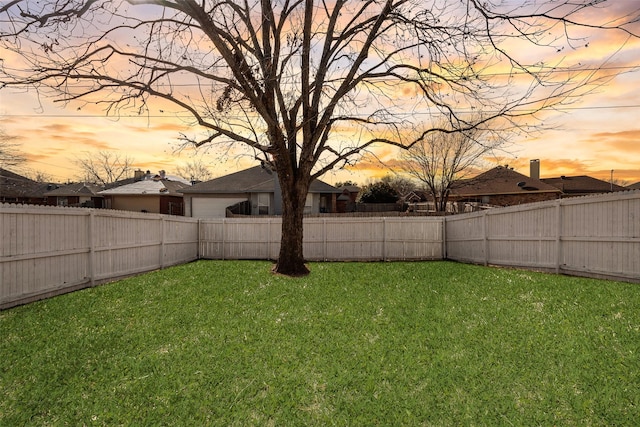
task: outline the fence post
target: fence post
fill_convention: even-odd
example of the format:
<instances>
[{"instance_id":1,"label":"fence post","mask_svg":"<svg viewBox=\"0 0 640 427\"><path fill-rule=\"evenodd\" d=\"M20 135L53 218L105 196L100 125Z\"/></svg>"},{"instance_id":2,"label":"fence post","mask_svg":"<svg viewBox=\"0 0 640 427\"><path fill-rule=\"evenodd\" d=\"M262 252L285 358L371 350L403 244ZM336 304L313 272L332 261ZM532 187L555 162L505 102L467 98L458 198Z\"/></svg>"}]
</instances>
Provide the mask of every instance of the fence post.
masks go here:
<instances>
[{"instance_id":1,"label":"fence post","mask_svg":"<svg viewBox=\"0 0 640 427\"><path fill-rule=\"evenodd\" d=\"M442 261L447 259L447 248L446 229L446 225L447 219L445 214L442 218L441 225L441 236L442 246L441 250L442 250L441 257Z\"/></svg>"},{"instance_id":2,"label":"fence post","mask_svg":"<svg viewBox=\"0 0 640 427\"><path fill-rule=\"evenodd\" d=\"M222 260L225 260L226 240L226 225L225 227L226 222L226 218L223 218L222 221L222 257L221 255Z\"/></svg>"},{"instance_id":3,"label":"fence post","mask_svg":"<svg viewBox=\"0 0 640 427\"><path fill-rule=\"evenodd\" d=\"M89 212L88 225L88 244L89 248L88 261L88 271L90 282L91 287L95 286L95 258L94 223L94 210L90 208Z\"/></svg>"},{"instance_id":4,"label":"fence post","mask_svg":"<svg viewBox=\"0 0 640 427\"><path fill-rule=\"evenodd\" d=\"M326 261L327 261L327 237L326 222L326 218L323 218L323 260Z\"/></svg>"},{"instance_id":5,"label":"fence post","mask_svg":"<svg viewBox=\"0 0 640 427\"><path fill-rule=\"evenodd\" d=\"M197 239L196 246L197 244L196 253L196 257L198 261L202 258L201 241L202 241L201 234L201 221L200 217L197 221Z\"/></svg>"},{"instance_id":6,"label":"fence post","mask_svg":"<svg viewBox=\"0 0 640 427\"><path fill-rule=\"evenodd\" d=\"M555 271L558 275L560 272L562 260L562 231L563 226L562 224L563 220L561 200L563 199L558 199L556 203L556 219L557 223L556 234L556 267Z\"/></svg>"},{"instance_id":7,"label":"fence post","mask_svg":"<svg viewBox=\"0 0 640 427\"><path fill-rule=\"evenodd\" d=\"M164 269L164 265L165 239L166 241L165 234L165 220L164 216L161 216L160 221L161 219L161 234L160 255L160 269Z\"/></svg>"},{"instance_id":8,"label":"fence post","mask_svg":"<svg viewBox=\"0 0 640 427\"><path fill-rule=\"evenodd\" d=\"M383 217L382 220L383 235L382 242L382 257L383 261L387 261L386 250L386 242L387 238L386 231L386 217Z\"/></svg>"},{"instance_id":9,"label":"fence post","mask_svg":"<svg viewBox=\"0 0 640 427\"><path fill-rule=\"evenodd\" d=\"M488 212L486 209L483 214L484 214L482 229L484 242L484 264L486 267L489 263L489 239L488 235L489 229L489 223Z\"/></svg>"},{"instance_id":10,"label":"fence post","mask_svg":"<svg viewBox=\"0 0 640 427\"><path fill-rule=\"evenodd\" d=\"M272 245L271 236L271 220L270 217L267 221L267 243L266 258L267 260L271 260L271 252L270 250Z\"/></svg>"}]
</instances>

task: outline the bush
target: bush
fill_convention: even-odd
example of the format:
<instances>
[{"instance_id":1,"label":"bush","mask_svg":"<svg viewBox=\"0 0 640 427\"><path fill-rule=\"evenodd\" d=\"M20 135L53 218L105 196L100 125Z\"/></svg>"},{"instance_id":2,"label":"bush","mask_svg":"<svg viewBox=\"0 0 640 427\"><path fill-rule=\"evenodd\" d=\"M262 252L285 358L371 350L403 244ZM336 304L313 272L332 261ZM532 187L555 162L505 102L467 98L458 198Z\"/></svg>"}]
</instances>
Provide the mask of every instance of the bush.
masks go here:
<instances>
[{"instance_id":1,"label":"bush","mask_svg":"<svg viewBox=\"0 0 640 427\"><path fill-rule=\"evenodd\" d=\"M363 203L393 203L398 201L399 196L396 190L386 181L378 181L367 185L362 189L358 197L358 202Z\"/></svg>"}]
</instances>

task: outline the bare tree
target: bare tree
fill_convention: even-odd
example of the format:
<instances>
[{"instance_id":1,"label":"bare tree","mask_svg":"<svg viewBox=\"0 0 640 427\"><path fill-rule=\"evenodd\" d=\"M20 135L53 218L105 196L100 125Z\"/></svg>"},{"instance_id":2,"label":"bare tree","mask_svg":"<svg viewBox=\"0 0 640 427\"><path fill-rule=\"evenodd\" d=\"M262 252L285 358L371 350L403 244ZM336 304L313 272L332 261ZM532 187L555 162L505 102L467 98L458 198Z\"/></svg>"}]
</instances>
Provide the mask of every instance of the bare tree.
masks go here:
<instances>
[{"instance_id":1,"label":"bare tree","mask_svg":"<svg viewBox=\"0 0 640 427\"><path fill-rule=\"evenodd\" d=\"M310 182L329 170L355 162L363 152L383 143L407 149L432 134L452 133L474 129L526 129L539 111L561 106L590 92L607 77L598 64L565 64L556 60L544 61L549 54L587 44L580 32L610 31L636 38L630 23L638 22L638 6L631 2L576 0L501 2L470 0L384 0L323 2L308 0L128 0L114 2L98 0L13 0L0 6L2 46L24 59L23 64L4 64L0 76L4 86L31 86L63 103L103 105L108 115L131 109L143 115L150 114L154 97L193 117L193 124L203 130L202 137L184 137L184 141L199 146L212 143L242 144L278 176L283 202L282 238L276 272L292 275L307 274L302 247L304 206ZM593 10L612 6L620 16L611 18ZM438 126L443 116L451 126ZM479 121L474 111L486 113Z\"/></svg>"},{"instance_id":2,"label":"bare tree","mask_svg":"<svg viewBox=\"0 0 640 427\"><path fill-rule=\"evenodd\" d=\"M445 212L447 204L452 187L456 181L464 178L471 168L478 165L484 156L492 152L503 144L503 140L499 139L489 140L478 139L483 133L477 128L456 133L432 134L402 153L401 157L403 161L404 171L410 176L422 182L434 200L436 211Z\"/></svg>"},{"instance_id":3,"label":"bare tree","mask_svg":"<svg viewBox=\"0 0 640 427\"><path fill-rule=\"evenodd\" d=\"M105 186L113 183L119 180L127 178L132 169L133 160L127 156L112 152L104 151L96 153L86 153L82 156L75 159L74 162L80 169L82 174L79 178L87 182L91 182Z\"/></svg>"},{"instance_id":4,"label":"bare tree","mask_svg":"<svg viewBox=\"0 0 640 427\"><path fill-rule=\"evenodd\" d=\"M14 141L15 137L7 134L3 129L0 129L0 167L16 166L22 163L26 160L20 148L20 144Z\"/></svg>"},{"instance_id":5,"label":"bare tree","mask_svg":"<svg viewBox=\"0 0 640 427\"><path fill-rule=\"evenodd\" d=\"M26 177L36 182L41 183L50 183L54 182L54 179L52 175L46 172L39 170L30 170L26 173Z\"/></svg>"},{"instance_id":6,"label":"bare tree","mask_svg":"<svg viewBox=\"0 0 640 427\"><path fill-rule=\"evenodd\" d=\"M388 175L384 176L381 180L388 183L391 188L395 190L399 197L404 198L408 194L416 189L416 183L409 179L398 174Z\"/></svg>"},{"instance_id":7,"label":"bare tree","mask_svg":"<svg viewBox=\"0 0 640 427\"><path fill-rule=\"evenodd\" d=\"M210 179L214 176L210 170L201 158L197 158L187 162L183 165L176 168L178 175L186 179L193 181L205 181Z\"/></svg>"},{"instance_id":8,"label":"bare tree","mask_svg":"<svg viewBox=\"0 0 640 427\"><path fill-rule=\"evenodd\" d=\"M610 183L617 186L626 187L632 184L632 183L627 180L618 178L612 178L614 179L610 179Z\"/></svg>"}]
</instances>

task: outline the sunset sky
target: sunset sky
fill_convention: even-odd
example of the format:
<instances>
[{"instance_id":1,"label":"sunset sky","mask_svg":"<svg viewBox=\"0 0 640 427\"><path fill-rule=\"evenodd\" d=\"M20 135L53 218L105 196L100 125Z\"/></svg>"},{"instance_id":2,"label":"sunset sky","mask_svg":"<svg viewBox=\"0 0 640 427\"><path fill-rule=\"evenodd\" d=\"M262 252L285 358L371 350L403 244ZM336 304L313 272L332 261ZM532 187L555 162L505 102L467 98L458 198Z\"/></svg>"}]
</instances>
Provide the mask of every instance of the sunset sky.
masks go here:
<instances>
[{"instance_id":1,"label":"sunset sky","mask_svg":"<svg viewBox=\"0 0 640 427\"><path fill-rule=\"evenodd\" d=\"M221 176L256 164L251 158L211 147L196 153L188 149L177 153L179 133L191 134L195 132L184 120L158 107L147 116L134 117L106 118L100 110L88 108L78 109L73 103L65 109L29 90L22 91L3 89L0 93L0 126L7 134L16 137L28 160L17 172L44 172L57 182L80 179L80 173L74 164L76 157L99 151L122 152L134 160L134 167L155 172L162 169L174 174L177 166L198 157L208 164L214 176ZM609 60L607 67L619 67L620 74L596 92L559 111L546 112L543 121L548 130L529 136L516 135L510 139L511 145L499 157L486 159L487 168L499 164L508 164L528 176L530 159L541 159L541 178L565 175L588 175L608 181L613 170L613 179L631 184L640 181L640 40L629 41L615 56L611 56L621 40L591 39L589 48L562 54L575 56L590 55ZM350 180L363 184L368 180L386 175L390 171L377 161L363 160L353 168L326 174L322 179L330 183L338 181ZM397 166L397 151L380 146L375 153L390 168Z\"/></svg>"}]
</instances>

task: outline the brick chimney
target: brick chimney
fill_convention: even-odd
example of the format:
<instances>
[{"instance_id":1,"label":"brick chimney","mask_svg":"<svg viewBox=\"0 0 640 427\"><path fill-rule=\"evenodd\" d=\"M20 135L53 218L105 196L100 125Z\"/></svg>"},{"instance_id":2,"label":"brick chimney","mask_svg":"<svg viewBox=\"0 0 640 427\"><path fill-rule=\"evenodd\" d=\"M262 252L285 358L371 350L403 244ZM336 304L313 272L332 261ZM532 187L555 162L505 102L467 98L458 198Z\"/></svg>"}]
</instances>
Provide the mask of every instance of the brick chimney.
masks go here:
<instances>
[{"instance_id":1,"label":"brick chimney","mask_svg":"<svg viewBox=\"0 0 640 427\"><path fill-rule=\"evenodd\" d=\"M530 178L539 180L540 178L540 160L538 159L533 159L531 160L530 161Z\"/></svg>"}]
</instances>

